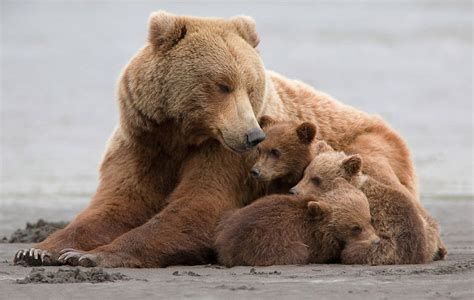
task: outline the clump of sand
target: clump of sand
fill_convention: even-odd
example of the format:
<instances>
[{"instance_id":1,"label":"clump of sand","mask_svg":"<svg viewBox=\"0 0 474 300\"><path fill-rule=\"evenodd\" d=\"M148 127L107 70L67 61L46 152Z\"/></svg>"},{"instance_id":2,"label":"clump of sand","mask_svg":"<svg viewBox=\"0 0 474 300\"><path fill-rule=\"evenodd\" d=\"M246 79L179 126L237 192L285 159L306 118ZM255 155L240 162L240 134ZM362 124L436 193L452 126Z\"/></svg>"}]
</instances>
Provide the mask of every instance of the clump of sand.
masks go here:
<instances>
[{"instance_id":1,"label":"clump of sand","mask_svg":"<svg viewBox=\"0 0 474 300\"><path fill-rule=\"evenodd\" d=\"M40 219L35 223L27 223L25 229L18 229L12 234L10 238L4 237L0 240L0 242L9 243L38 243L44 240L51 234L56 231L65 227L69 223L65 222L48 222Z\"/></svg>"},{"instance_id":2,"label":"clump of sand","mask_svg":"<svg viewBox=\"0 0 474 300\"><path fill-rule=\"evenodd\" d=\"M53 284L70 283L92 283L113 282L117 280L130 280L129 277L121 273L108 273L99 268L100 269L92 269L84 271L79 268L62 269L62 268L55 271L47 271L43 268L33 268L25 278L16 280L16 283L20 284L41 283Z\"/></svg>"}]
</instances>

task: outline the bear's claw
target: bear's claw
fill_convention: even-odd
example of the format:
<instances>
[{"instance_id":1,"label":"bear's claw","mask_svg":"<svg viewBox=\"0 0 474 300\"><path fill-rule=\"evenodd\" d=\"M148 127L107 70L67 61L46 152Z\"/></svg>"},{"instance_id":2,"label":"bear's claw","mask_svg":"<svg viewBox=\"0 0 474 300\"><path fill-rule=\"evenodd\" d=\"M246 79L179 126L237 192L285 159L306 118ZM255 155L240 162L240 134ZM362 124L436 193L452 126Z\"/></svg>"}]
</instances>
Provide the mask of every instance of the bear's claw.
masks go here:
<instances>
[{"instance_id":1,"label":"bear's claw","mask_svg":"<svg viewBox=\"0 0 474 300\"><path fill-rule=\"evenodd\" d=\"M60 251L60 257L57 259L62 263L73 265L77 265L85 267L92 267L97 266L97 255L81 251L74 249L68 248Z\"/></svg>"},{"instance_id":2,"label":"bear's claw","mask_svg":"<svg viewBox=\"0 0 474 300\"><path fill-rule=\"evenodd\" d=\"M14 258L14 264L25 264L30 266L49 265L51 264L50 258L52 257L51 253L46 250L44 250L36 248L31 248L29 249L22 249L17 252Z\"/></svg>"}]
</instances>

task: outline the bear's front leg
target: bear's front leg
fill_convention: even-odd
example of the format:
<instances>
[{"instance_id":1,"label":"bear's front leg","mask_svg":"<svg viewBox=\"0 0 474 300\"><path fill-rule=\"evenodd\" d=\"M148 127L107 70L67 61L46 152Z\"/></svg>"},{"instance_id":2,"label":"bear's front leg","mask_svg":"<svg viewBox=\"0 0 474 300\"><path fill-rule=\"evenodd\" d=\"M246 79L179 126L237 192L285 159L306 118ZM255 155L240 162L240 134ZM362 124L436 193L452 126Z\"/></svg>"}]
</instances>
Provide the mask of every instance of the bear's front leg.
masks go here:
<instances>
[{"instance_id":1,"label":"bear's front leg","mask_svg":"<svg viewBox=\"0 0 474 300\"><path fill-rule=\"evenodd\" d=\"M396 250L396 246L392 238L380 234L380 241L374 243L362 241L363 242L356 242L346 246L341 253L341 262L344 264L358 264L381 265L389 265L398 263Z\"/></svg>"},{"instance_id":2,"label":"bear's front leg","mask_svg":"<svg viewBox=\"0 0 474 300\"><path fill-rule=\"evenodd\" d=\"M59 260L60 250L67 248L74 248L84 251L91 250L102 245L108 244L118 236L136 226L138 226L148 220L150 216L145 216L142 212L147 211L146 207L140 208L137 201L134 209L122 204L130 200L114 198L105 200L99 205L91 205L65 228L57 231L50 236L44 241L29 249L22 249L17 252L13 260L15 264L22 264L30 266L49 265L60 265L64 263Z\"/></svg>"},{"instance_id":3,"label":"bear's front leg","mask_svg":"<svg viewBox=\"0 0 474 300\"><path fill-rule=\"evenodd\" d=\"M189 190L189 196L174 201L160 213L143 225L128 232L119 237L110 244L102 246L90 251L82 251L74 249L64 249L61 253L59 262L87 267L165 267L171 265L205 264L213 261L215 255L213 249L214 231L220 216L233 207L231 201L217 198L211 193L198 195Z\"/></svg>"},{"instance_id":4,"label":"bear's front leg","mask_svg":"<svg viewBox=\"0 0 474 300\"><path fill-rule=\"evenodd\" d=\"M214 148L209 150L205 157L199 156L189 160L183 169L181 181L169 197L170 202L163 210L141 226L131 230L117 238L111 243L89 251L78 251L71 249L62 252L61 261L70 264L78 264L82 266L123 267L165 267L171 265L205 264L211 262L216 258L213 248L215 229L220 218L226 211L239 206L238 200L242 199L247 187L245 177L249 172L238 156L225 150L220 151Z\"/></svg>"},{"instance_id":5,"label":"bear's front leg","mask_svg":"<svg viewBox=\"0 0 474 300\"><path fill-rule=\"evenodd\" d=\"M59 251L66 248L72 248L84 251L88 251L107 244L111 242L122 234L143 224L155 215L164 205L164 198L169 192L165 189L172 189L168 186L160 186L155 183L162 181L162 177L174 178L176 171L176 165L171 163L174 169L166 168L160 153L156 153L150 156L143 155L141 147L125 143L122 139L120 132L116 132L112 138L100 169L100 182L95 195L86 209L77 216L66 228L57 231L42 242L36 245L31 249L22 249L15 255L14 260L15 264L38 265L56 265L61 263L58 259L60 255Z\"/></svg>"}]
</instances>

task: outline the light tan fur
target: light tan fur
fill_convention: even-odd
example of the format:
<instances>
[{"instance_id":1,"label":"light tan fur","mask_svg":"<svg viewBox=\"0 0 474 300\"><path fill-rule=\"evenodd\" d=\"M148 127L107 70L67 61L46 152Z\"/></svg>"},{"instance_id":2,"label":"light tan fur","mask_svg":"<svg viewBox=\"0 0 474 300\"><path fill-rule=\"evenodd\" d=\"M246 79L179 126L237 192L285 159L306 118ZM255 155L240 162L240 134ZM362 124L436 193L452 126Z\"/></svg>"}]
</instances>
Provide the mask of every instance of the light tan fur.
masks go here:
<instances>
[{"instance_id":1,"label":"light tan fur","mask_svg":"<svg viewBox=\"0 0 474 300\"><path fill-rule=\"evenodd\" d=\"M443 258L448 253L440 238L438 224L430 217L426 211L420 211L421 207L411 194L404 190L394 188L361 173L363 161L359 154L347 155L342 152L335 151L323 141L316 143L316 156L306 169L302 180L291 190L294 194L303 195L322 195L335 189L335 182L342 177L360 189L367 197L374 227L382 241L376 245L362 242L346 247L342 252L342 262L347 263L390 264L405 264L424 263Z\"/></svg>"}]
</instances>

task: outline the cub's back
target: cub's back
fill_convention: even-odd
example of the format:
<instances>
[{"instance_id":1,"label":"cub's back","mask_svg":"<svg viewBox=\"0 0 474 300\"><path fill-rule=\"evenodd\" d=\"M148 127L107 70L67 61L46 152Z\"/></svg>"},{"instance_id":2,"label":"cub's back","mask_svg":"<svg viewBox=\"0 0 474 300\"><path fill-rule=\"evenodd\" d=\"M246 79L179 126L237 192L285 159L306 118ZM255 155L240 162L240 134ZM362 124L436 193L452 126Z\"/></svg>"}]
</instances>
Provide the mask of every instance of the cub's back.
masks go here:
<instances>
[{"instance_id":1,"label":"cub's back","mask_svg":"<svg viewBox=\"0 0 474 300\"><path fill-rule=\"evenodd\" d=\"M217 228L215 245L219 258L219 262L227 266L242 265L265 265L299 263L304 263L307 257L307 248L303 242L305 217L307 209L307 201L299 197L284 195L272 195L261 198L250 205L241 209L237 210L223 218Z\"/></svg>"}]
</instances>

